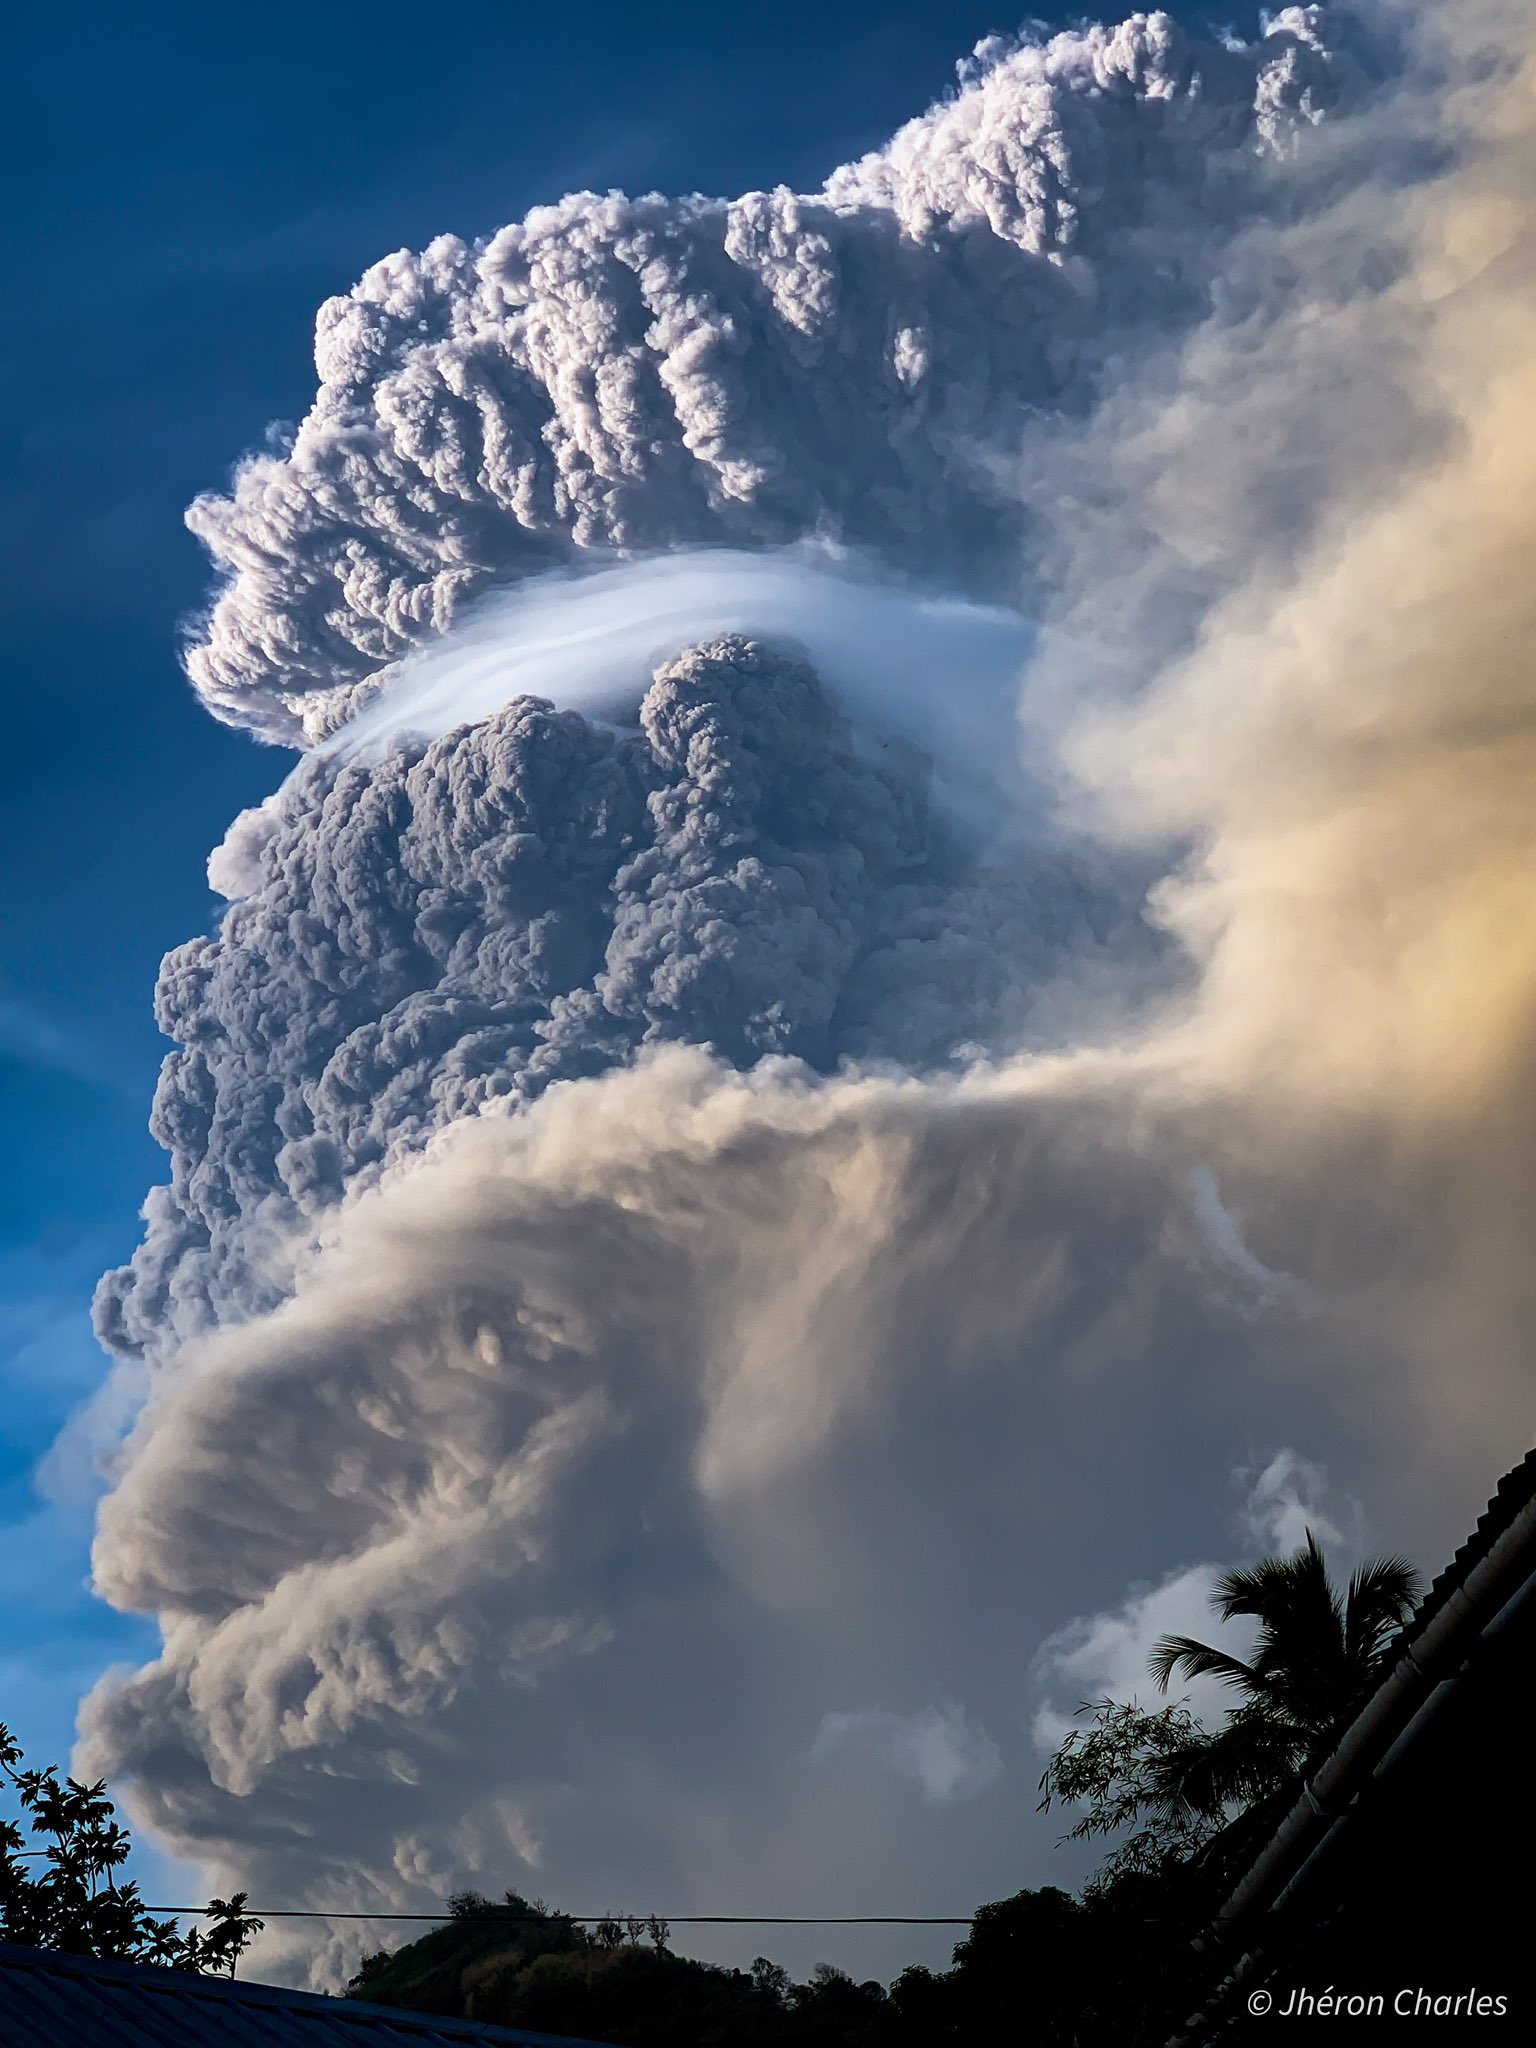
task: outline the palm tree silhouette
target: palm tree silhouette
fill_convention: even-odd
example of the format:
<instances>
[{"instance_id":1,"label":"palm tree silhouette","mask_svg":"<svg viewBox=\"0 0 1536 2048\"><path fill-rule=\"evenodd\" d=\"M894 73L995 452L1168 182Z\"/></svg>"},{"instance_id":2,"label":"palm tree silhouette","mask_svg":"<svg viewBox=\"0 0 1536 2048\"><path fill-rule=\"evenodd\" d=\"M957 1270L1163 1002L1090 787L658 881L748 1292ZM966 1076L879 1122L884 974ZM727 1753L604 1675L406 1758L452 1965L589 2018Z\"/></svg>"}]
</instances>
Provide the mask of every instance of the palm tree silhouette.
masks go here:
<instances>
[{"instance_id":1,"label":"palm tree silhouette","mask_svg":"<svg viewBox=\"0 0 1536 2048\"><path fill-rule=\"evenodd\" d=\"M1342 1597L1331 1580L1322 1552L1309 1528L1300 1551L1223 1574L1212 1588L1210 1604L1225 1622L1245 1617L1259 1622L1257 1641L1248 1661L1190 1637L1175 1635L1160 1639L1150 1656L1150 1672L1165 1693L1176 1677L1215 1676L1240 1694L1239 1703L1224 1726L1158 1761L1157 1789L1169 1809L1217 1818L1237 1807L1252 1807L1288 1790L1367 1690L1391 1642L1417 1600L1419 1578L1413 1566L1400 1556L1372 1558L1354 1572Z\"/></svg>"}]
</instances>

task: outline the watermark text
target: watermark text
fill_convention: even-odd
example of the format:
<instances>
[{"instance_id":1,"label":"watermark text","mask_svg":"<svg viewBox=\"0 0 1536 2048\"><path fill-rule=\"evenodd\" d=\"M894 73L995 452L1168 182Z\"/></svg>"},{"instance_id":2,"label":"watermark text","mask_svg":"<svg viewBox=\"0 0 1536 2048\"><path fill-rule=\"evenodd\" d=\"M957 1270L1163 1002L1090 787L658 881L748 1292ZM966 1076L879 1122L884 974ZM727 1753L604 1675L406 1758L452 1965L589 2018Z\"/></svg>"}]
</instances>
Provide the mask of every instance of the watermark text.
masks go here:
<instances>
[{"instance_id":1,"label":"watermark text","mask_svg":"<svg viewBox=\"0 0 1536 2048\"><path fill-rule=\"evenodd\" d=\"M1440 1990L1416 1985L1390 1991L1361 1991L1329 1985L1321 1989L1298 1985L1275 1991L1259 1988L1248 1995L1247 2008L1252 2016L1324 2018L1503 2018L1509 2014L1508 1994L1486 1992L1474 1986L1455 1990Z\"/></svg>"}]
</instances>

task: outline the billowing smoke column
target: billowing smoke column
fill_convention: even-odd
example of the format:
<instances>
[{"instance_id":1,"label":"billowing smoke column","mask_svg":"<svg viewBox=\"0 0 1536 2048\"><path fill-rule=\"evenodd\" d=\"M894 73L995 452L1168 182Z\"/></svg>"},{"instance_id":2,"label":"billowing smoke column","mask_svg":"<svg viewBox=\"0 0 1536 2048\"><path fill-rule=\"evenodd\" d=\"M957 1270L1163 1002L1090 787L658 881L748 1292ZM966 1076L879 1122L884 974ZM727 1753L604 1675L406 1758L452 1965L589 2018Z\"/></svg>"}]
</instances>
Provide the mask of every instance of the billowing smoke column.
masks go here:
<instances>
[{"instance_id":1,"label":"billowing smoke column","mask_svg":"<svg viewBox=\"0 0 1536 2048\"><path fill-rule=\"evenodd\" d=\"M321 394L287 456L248 462L229 501L200 500L190 517L229 577L188 666L211 710L275 740L313 742L360 713L365 734L402 681L397 662L482 588L578 554L813 536L992 584L1024 582L1017 497L993 472L1019 455L1033 417L1087 405L1109 361L1204 309L1224 218L1268 200L1257 170L1286 152L1337 90L1315 10L1288 9L1254 48L1194 43L1165 16L979 51L958 94L806 200L783 191L730 203L575 197L472 249L450 239L382 263L317 322ZM925 1063L961 1046L1019 1044L1039 966L1084 931L1133 927L1134 892L1088 904L1080 872L1037 855L967 901L952 853L930 840L917 769L891 757L915 699L870 616L863 699L889 697L878 775L820 754L840 725L803 675L730 704L732 665L718 663L720 716L675 733L659 701L641 754L573 723L525 715L410 759L302 773L216 856L214 879L248 895L219 933L166 962L159 1016L182 1049L165 1066L154 1123L174 1162L134 1268L104 1286L98 1324L112 1348L153 1352L225 1312L271 1306L289 1286L293 1226L462 1111L600 1068L662 1037L712 1043L733 1060L790 1050L826 1066L847 1053ZM982 764L1009 748L996 718L997 657L986 678L933 675L927 751ZM849 694L845 631L832 669Z\"/></svg>"},{"instance_id":2,"label":"billowing smoke column","mask_svg":"<svg viewBox=\"0 0 1536 2048\"><path fill-rule=\"evenodd\" d=\"M1026 1036L1032 988L1106 941L1123 960L1136 908L1061 849L980 867L929 802L926 760L895 739L860 753L849 725L805 663L736 637L699 646L658 671L630 735L529 698L429 744L397 738L378 761L308 760L222 850L216 872L239 898L214 933L169 956L159 987L159 1022L180 1047L164 1064L154 1125L174 1158L173 1182L150 1197L148 1238L133 1265L101 1290L100 1327L116 1349L157 1352L213 1322L274 1307L292 1285L291 1251L307 1221L459 1117L537 1097L553 1083L594 1074L664 1040L705 1043L742 1067L779 1053L824 1069L849 1056L943 1065L959 1047Z\"/></svg>"},{"instance_id":3,"label":"billowing smoke column","mask_svg":"<svg viewBox=\"0 0 1536 2048\"><path fill-rule=\"evenodd\" d=\"M173 1160L138 1260L102 1292L108 1340L150 1361L146 1402L103 1508L95 1570L108 1598L161 1619L162 1654L86 1703L83 1767L129 1778L138 1814L212 1876L282 1904L423 1905L462 1883L539 1891L574 1910L951 1912L1056 1872L1033 1812L1034 1655L1076 1614L1109 1615L1127 1584L1217 1553L1226 1471L1293 1443L1344 1473L1396 1543L1434 1553L1530 1425L1533 944L1532 166L1528 24L1472 7L1443 47L1421 31L1364 108L1319 125L1345 71L1313 11L1287 10L1255 49L1193 42L1163 17L985 50L957 96L810 199L568 201L489 241L392 259L321 317L322 396L285 459L257 461L198 522L229 574L192 669L217 714L313 751L214 856L229 911L165 967L161 1012L175 1040L155 1114ZM525 695L496 585L722 543L846 577L853 607L906 568L1025 606L1022 749L996 743L994 676L970 687L964 604L930 704L897 663L843 674L815 632L700 629L620 650L623 688Z\"/></svg>"},{"instance_id":4,"label":"billowing smoke column","mask_svg":"<svg viewBox=\"0 0 1536 2048\"><path fill-rule=\"evenodd\" d=\"M1321 42L1318 8L1286 8L1253 48L1192 39L1165 15L979 49L956 97L905 127L884 150L836 171L820 194L756 193L735 201L577 194L472 247L452 236L387 258L318 316L316 403L285 456L249 460L228 499L200 499L190 521L229 578L188 666L215 715L296 745L330 732L350 714L358 682L448 623L470 593L594 548L644 552L687 544L778 545L806 536L861 545L899 564L1012 593L1021 573L1016 496L992 472L998 453L1015 454L1031 415L1083 407L1123 351L1204 309L1221 228L1261 203L1261 173L1336 97L1338 63Z\"/></svg>"}]
</instances>

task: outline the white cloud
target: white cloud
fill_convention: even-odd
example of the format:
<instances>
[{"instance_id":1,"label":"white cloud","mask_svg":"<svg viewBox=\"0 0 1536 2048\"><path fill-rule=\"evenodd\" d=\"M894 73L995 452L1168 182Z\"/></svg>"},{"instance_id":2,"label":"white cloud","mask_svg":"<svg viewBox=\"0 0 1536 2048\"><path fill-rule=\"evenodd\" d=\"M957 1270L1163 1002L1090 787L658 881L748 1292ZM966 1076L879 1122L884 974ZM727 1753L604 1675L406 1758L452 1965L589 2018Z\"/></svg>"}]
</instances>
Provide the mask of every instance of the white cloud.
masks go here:
<instances>
[{"instance_id":1,"label":"white cloud","mask_svg":"<svg viewBox=\"0 0 1536 2048\"><path fill-rule=\"evenodd\" d=\"M1148 1672L1148 1660L1155 1643L1166 1634L1191 1634L1243 1654L1248 1640L1239 1628L1222 1629L1211 1614L1208 1599L1217 1568L1198 1564L1174 1573L1153 1587L1132 1590L1118 1609L1073 1618L1044 1642L1039 1652L1034 1680L1042 1696L1031 1723L1034 1740L1044 1752L1056 1751L1081 1706L1095 1706L1102 1699L1154 1707L1164 1703ZM1198 1679L1172 1696L1185 1699L1201 1719L1224 1717L1226 1691L1211 1679Z\"/></svg>"},{"instance_id":2,"label":"white cloud","mask_svg":"<svg viewBox=\"0 0 1536 2048\"><path fill-rule=\"evenodd\" d=\"M1242 1526L1255 1549L1287 1555L1301 1546L1309 1529L1328 1553L1335 1569L1356 1562L1365 1548L1364 1510L1358 1499L1333 1497L1324 1469L1290 1449L1282 1447L1257 1473L1240 1473L1237 1480L1248 1487L1242 1511Z\"/></svg>"},{"instance_id":3,"label":"white cloud","mask_svg":"<svg viewBox=\"0 0 1536 2048\"><path fill-rule=\"evenodd\" d=\"M1105 1699L1160 1707L1165 1701L1147 1668L1154 1645L1166 1635L1183 1635L1214 1644L1245 1660L1253 1642L1252 1625L1245 1620L1224 1623L1210 1606L1210 1595L1222 1566L1202 1562L1178 1569L1154 1585L1133 1588L1118 1607L1073 1618L1041 1644L1033 1675L1039 1699L1031 1728L1040 1749L1055 1752L1081 1706ZM1244 1492L1236 1521L1246 1544L1242 1563L1270 1554L1288 1554L1301 1546L1309 1527L1326 1551L1334 1578L1342 1578L1361 1553L1364 1536L1363 1512L1358 1501L1330 1502L1324 1471L1289 1448L1281 1448L1256 1471L1242 1469L1232 1476ZM1221 1722L1234 1700L1231 1689L1213 1677L1188 1680L1165 1697L1184 1700L1207 1726Z\"/></svg>"},{"instance_id":4,"label":"white cloud","mask_svg":"<svg viewBox=\"0 0 1536 2048\"><path fill-rule=\"evenodd\" d=\"M1203 1165L1190 1172L1189 1183L1202 1250L1211 1267L1212 1277L1240 1310L1252 1316L1271 1315L1283 1310L1304 1311L1308 1300L1306 1289L1292 1276L1276 1272L1261 1262L1247 1245L1236 1220L1223 1203L1216 1176Z\"/></svg>"},{"instance_id":5,"label":"white cloud","mask_svg":"<svg viewBox=\"0 0 1536 2048\"><path fill-rule=\"evenodd\" d=\"M824 1717L812 1751L820 1759L846 1746L868 1749L896 1773L917 1782L928 1801L943 1805L969 1799L989 1787L1002 1773L1002 1760L995 1744L983 1728L970 1720L959 1702L945 1701L907 1715L878 1709L830 1712Z\"/></svg>"}]
</instances>

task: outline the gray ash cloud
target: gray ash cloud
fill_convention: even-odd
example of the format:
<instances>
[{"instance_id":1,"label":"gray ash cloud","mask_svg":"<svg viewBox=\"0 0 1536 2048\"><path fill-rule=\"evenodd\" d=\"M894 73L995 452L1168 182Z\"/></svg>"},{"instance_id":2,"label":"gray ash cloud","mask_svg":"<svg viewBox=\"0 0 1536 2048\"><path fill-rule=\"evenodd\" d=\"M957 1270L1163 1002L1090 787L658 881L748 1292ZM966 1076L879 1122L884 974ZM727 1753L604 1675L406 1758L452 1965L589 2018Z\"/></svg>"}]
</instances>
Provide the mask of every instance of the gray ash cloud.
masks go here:
<instances>
[{"instance_id":1,"label":"gray ash cloud","mask_svg":"<svg viewBox=\"0 0 1536 2048\"><path fill-rule=\"evenodd\" d=\"M1135 903L1083 860L1043 844L996 867L979 864L929 802L927 762L903 741L859 737L805 662L735 636L690 650L658 671L629 733L521 696L495 717L428 743L398 737L376 762L308 758L242 835L246 888L215 930L168 955L158 990L158 1021L176 1045L163 1068L153 1127L172 1157L172 1181L150 1199L145 1245L100 1291L99 1328L114 1349L161 1352L210 1322L272 1308L291 1281L289 1251L307 1223L457 1117L534 1098L554 1082L592 1075L664 1040L710 1045L738 1067L783 1054L825 1071L847 1057L931 1067L965 1043L1017 1044L1027 1028L1031 984L1135 924Z\"/></svg>"},{"instance_id":2,"label":"gray ash cloud","mask_svg":"<svg viewBox=\"0 0 1536 2048\"><path fill-rule=\"evenodd\" d=\"M287 453L245 462L228 497L201 498L189 516L225 578L188 665L213 713L289 745L323 739L377 693L381 671L448 628L474 594L595 550L611 555L703 542L759 547L811 535L977 589L1017 583L1026 559L1015 467L1033 423L1088 405L1107 367L1203 313L1225 230L1270 203L1269 174L1341 88L1318 8L1286 8L1251 47L1195 38L1163 15L980 46L953 95L807 197L781 190L728 200L576 194L473 246L451 237L385 259L317 318L318 395ZM600 1070L663 1038L712 1044L738 1064L785 1051L827 1068L843 1055L929 1064L962 1042L1017 1043L1031 983L1087 933L1134 926L1134 903L1051 856L969 876L894 743L878 770L857 755L840 717L803 669L695 653L652 690L643 736L625 741L575 715L514 704L480 728L364 766L311 763L236 829L217 859L255 882L219 928L167 958L157 1002L172 1041L153 1115L173 1176L147 1198L144 1247L100 1292L99 1329L114 1349L160 1352L215 1318L269 1306L287 1291L304 1223L459 1114Z\"/></svg>"},{"instance_id":3,"label":"gray ash cloud","mask_svg":"<svg viewBox=\"0 0 1536 2048\"><path fill-rule=\"evenodd\" d=\"M228 495L199 498L189 518L226 580L188 659L194 682L215 715L288 744L307 744L345 721L367 676L449 625L468 596L595 548L632 552L692 544L777 545L807 536L846 542L967 588L1012 590L1021 570L1017 499L997 481L996 456L1016 457L1034 419L1087 406L1106 373L1206 311L1225 231L1285 196L1266 175L1338 95L1348 67L1325 42L1321 8L1289 7L1253 46L1192 35L1164 14L979 46L955 94L807 196L780 189L729 199L575 194L474 245L444 234L419 253L396 251L320 310L315 341L320 391L286 454L248 459Z\"/></svg>"}]
</instances>

